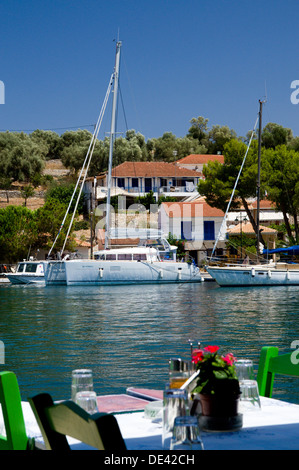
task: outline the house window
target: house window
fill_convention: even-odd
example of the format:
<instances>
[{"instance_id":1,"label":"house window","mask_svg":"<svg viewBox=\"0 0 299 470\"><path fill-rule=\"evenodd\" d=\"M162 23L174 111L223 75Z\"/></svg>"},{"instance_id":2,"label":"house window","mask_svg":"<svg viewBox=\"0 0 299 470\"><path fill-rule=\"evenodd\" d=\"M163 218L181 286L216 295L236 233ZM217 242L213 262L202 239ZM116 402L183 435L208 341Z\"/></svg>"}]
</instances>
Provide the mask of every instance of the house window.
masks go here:
<instances>
[{"instance_id":1,"label":"house window","mask_svg":"<svg viewBox=\"0 0 299 470\"><path fill-rule=\"evenodd\" d=\"M174 177L173 182L173 186L178 187L185 187L185 180L177 178L176 180Z\"/></svg>"},{"instance_id":2,"label":"house window","mask_svg":"<svg viewBox=\"0 0 299 470\"><path fill-rule=\"evenodd\" d=\"M215 225L214 221L204 221L204 240L215 240Z\"/></svg>"},{"instance_id":3,"label":"house window","mask_svg":"<svg viewBox=\"0 0 299 470\"><path fill-rule=\"evenodd\" d=\"M181 239L184 240L192 240L192 221L181 221Z\"/></svg>"},{"instance_id":4,"label":"house window","mask_svg":"<svg viewBox=\"0 0 299 470\"><path fill-rule=\"evenodd\" d=\"M120 188L125 188L125 178L117 178L117 186Z\"/></svg>"},{"instance_id":5,"label":"house window","mask_svg":"<svg viewBox=\"0 0 299 470\"><path fill-rule=\"evenodd\" d=\"M132 188L138 188L139 186L139 182L138 178L132 178Z\"/></svg>"},{"instance_id":6,"label":"house window","mask_svg":"<svg viewBox=\"0 0 299 470\"><path fill-rule=\"evenodd\" d=\"M148 192L152 190L152 178L145 178L144 180L145 188L145 192Z\"/></svg>"}]
</instances>

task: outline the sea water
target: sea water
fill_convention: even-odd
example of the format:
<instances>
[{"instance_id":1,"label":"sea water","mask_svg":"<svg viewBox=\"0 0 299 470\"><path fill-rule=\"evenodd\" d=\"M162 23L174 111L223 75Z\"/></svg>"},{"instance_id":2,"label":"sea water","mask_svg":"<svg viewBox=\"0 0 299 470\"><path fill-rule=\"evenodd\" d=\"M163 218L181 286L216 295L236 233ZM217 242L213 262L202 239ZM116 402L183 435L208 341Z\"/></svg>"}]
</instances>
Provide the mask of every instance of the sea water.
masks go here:
<instances>
[{"instance_id":1,"label":"sea water","mask_svg":"<svg viewBox=\"0 0 299 470\"><path fill-rule=\"evenodd\" d=\"M202 346L211 344L218 345L223 353L232 352L236 357L253 359L256 371L261 347L265 345L278 346L281 352L290 351L292 342L299 339L299 287L222 288L212 281L198 284L109 286L91 287L50 287L29 285L24 286L5 284L0 286L1 311L0 316L0 336L5 352L0 369L14 371L18 378L22 399L39 392L48 392L56 399L69 399L71 392L71 371L78 368L89 368L93 370L95 391L99 394L111 394L126 393L126 387L164 388L168 378L168 361L170 357L190 358L189 339L201 342ZM299 404L299 379L276 377L273 397Z\"/></svg>"}]
</instances>

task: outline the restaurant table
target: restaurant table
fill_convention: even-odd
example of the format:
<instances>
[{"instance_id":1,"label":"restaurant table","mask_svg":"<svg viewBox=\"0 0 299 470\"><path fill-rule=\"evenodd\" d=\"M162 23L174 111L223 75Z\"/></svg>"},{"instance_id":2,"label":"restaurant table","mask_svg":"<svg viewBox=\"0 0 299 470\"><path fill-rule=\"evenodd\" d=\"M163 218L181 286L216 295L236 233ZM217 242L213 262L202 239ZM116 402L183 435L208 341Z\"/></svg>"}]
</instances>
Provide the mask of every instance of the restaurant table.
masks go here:
<instances>
[{"instance_id":1,"label":"restaurant table","mask_svg":"<svg viewBox=\"0 0 299 470\"><path fill-rule=\"evenodd\" d=\"M243 425L240 430L229 432L202 432L202 439L205 450L295 450L299 448L299 405L289 403L269 398L261 397L261 409L243 413ZM163 450L161 438L162 432L162 422L158 419L151 420L145 416L143 409L148 401L144 400L133 402L130 396L128 401L130 410L126 411L124 405L122 410L113 412L117 419L128 450L137 450L156 451ZM44 448L42 438L33 413L28 402L22 402L23 409L27 432L30 437L34 437L37 448ZM72 448L80 450L87 448L81 442L70 440ZM113 399L110 403L114 404L117 398L122 396L112 395ZM109 395L104 401L109 402Z\"/></svg>"}]
</instances>

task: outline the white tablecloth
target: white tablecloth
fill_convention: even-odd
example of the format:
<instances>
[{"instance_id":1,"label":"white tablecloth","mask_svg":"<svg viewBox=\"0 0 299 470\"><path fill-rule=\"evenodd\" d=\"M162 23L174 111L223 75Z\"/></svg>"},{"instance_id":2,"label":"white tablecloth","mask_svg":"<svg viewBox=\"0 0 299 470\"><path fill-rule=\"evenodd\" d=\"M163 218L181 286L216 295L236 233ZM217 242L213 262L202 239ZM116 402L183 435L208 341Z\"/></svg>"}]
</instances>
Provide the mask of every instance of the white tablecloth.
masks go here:
<instances>
[{"instance_id":1,"label":"white tablecloth","mask_svg":"<svg viewBox=\"0 0 299 470\"><path fill-rule=\"evenodd\" d=\"M205 450L295 450L299 448L299 405L292 404L272 399L261 397L261 409L257 411L247 412L243 414L243 426L239 431L229 432L202 432L202 439ZM162 423L158 421L156 422L144 417L144 412L135 412L131 413L124 413L116 415L121 431L126 443L128 450L162 450L161 440L162 428ZM37 442L42 442L39 430L33 414L28 403L23 403L23 407L27 431L29 435L37 438ZM82 449L82 445L74 445L74 448Z\"/></svg>"}]
</instances>

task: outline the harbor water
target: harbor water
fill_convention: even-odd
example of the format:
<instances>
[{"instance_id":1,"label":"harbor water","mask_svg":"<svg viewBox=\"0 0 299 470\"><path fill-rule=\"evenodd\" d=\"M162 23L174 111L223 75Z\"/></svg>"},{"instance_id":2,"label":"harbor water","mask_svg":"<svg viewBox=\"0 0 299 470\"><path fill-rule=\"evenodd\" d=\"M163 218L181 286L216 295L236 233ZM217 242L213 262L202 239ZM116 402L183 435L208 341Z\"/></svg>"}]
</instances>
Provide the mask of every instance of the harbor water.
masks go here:
<instances>
[{"instance_id":1,"label":"harbor water","mask_svg":"<svg viewBox=\"0 0 299 470\"><path fill-rule=\"evenodd\" d=\"M25 286L5 284L0 285L1 312L0 317L0 336L5 354L0 369L14 371L17 375L23 401L35 393L48 392L56 399L68 399L71 392L71 371L77 368L91 368L94 376L94 389L100 395L126 393L126 387L164 388L168 375L168 358L173 357L190 358L189 339L201 342L202 346L213 344L218 345L223 353L232 352L237 358L251 358L257 368L261 346L267 345L278 346L281 352L290 351L292 342L299 339L299 287L219 288L215 282L205 282L200 284L111 286L91 287L50 287L29 285ZM276 377L273 397L299 404L299 378Z\"/></svg>"}]
</instances>

